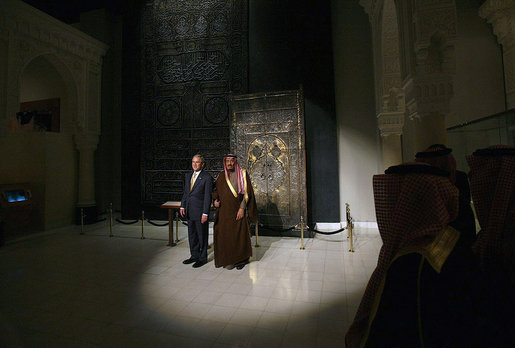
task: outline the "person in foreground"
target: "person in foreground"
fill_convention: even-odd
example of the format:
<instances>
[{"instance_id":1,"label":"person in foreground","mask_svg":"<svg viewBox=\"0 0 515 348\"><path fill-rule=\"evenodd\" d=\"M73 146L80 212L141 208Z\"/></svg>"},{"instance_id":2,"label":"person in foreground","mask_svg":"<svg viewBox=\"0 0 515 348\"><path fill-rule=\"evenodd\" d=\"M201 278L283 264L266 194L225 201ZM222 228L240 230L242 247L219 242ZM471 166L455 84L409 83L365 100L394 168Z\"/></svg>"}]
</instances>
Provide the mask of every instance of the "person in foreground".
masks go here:
<instances>
[{"instance_id":1,"label":"person in foreground","mask_svg":"<svg viewBox=\"0 0 515 348\"><path fill-rule=\"evenodd\" d=\"M513 325L515 318L515 302L514 298L515 290L515 147L503 145L496 145L483 149L479 149L467 158L470 169L469 173L471 192L479 223L481 228L476 241L472 248L479 258L483 272L482 281L488 289L487 293L490 300L489 309L489 321L493 323L493 331L490 335L490 347L515 347L515 336L513 332Z\"/></svg>"},{"instance_id":2,"label":"person in foreground","mask_svg":"<svg viewBox=\"0 0 515 348\"><path fill-rule=\"evenodd\" d=\"M229 154L223 159L224 171L220 172L216 181L216 186L213 196L215 208L218 208L214 220L214 255L215 267L224 267L230 269L234 268L241 269L247 264L252 253L250 229L250 222L258 222L258 213L253 188L247 171L241 168L235 155Z\"/></svg>"},{"instance_id":3,"label":"person in foreground","mask_svg":"<svg viewBox=\"0 0 515 348\"><path fill-rule=\"evenodd\" d=\"M183 261L184 264L193 264L194 269L200 267L207 263L208 235L208 219L211 202L213 180L210 174L204 171L205 162L202 155L198 154L192 157L192 169L194 170L186 175L184 191L181 202L180 213L182 217L186 217L188 222L188 237L191 255L189 259Z\"/></svg>"},{"instance_id":4,"label":"person in foreground","mask_svg":"<svg viewBox=\"0 0 515 348\"><path fill-rule=\"evenodd\" d=\"M461 233L448 224L458 215L458 190L448 178L448 172L424 163L408 163L388 168L383 175L374 175L373 182L376 215L379 230L383 243L376 267L370 279L353 322L345 337L346 347L462 347L481 346L482 338L480 329L482 322L476 319L483 315L476 305L481 296L478 285L475 259L470 249L456 246Z\"/></svg>"},{"instance_id":5,"label":"person in foreground","mask_svg":"<svg viewBox=\"0 0 515 348\"><path fill-rule=\"evenodd\" d=\"M471 200L470 189L467 174L464 172L456 169L456 161L452 153L452 149L442 144L433 144L423 151L417 153L415 157L415 162L423 162L449 172L449 178L459 191L459 204L458 215L455 220L449 224L460 232L460 238L459 243L470 248L476 239L476 227L474 215L470 202Z\"/></svg>"}]
</instances>

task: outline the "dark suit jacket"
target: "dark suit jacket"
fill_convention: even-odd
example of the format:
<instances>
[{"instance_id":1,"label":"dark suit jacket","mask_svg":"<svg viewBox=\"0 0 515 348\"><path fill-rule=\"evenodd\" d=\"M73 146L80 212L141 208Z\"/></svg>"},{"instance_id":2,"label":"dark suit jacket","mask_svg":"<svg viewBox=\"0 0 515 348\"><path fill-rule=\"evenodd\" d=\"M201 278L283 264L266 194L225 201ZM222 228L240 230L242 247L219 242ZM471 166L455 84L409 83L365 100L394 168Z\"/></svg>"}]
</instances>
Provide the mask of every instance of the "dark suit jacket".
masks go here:
<instances>
[{"instance_id":1,"label":"dark suit jacket","mask_svg":"<svg viewBox=\"0 0 515 348\"><path fill-rule=\"evenodd\" d=\"M467 174L456 169L456 180L455 185L459 191L459 209L457 218L449 224L461 233L460 240L460 244L470 247L476 239L476 228L474 215L470 203L471 197Z\"/></svg>"},{"instance_id":2,"label":"dark suit jacket","mask_svg":"<svg viewBox=\"0 0 515 348\"><path fill-rule=\"evenodd\" d=\"M202 214L210 215L209 214L211 203L211 196L213 184L213 180L211 176L208 172L202 170L197 178L193 187L190 192L190 186L193 170L185 176L185 184L183 196L181 202L181 207L185 209L187 218L189 220L201 220Z\"/></svg>"}]
</instances>

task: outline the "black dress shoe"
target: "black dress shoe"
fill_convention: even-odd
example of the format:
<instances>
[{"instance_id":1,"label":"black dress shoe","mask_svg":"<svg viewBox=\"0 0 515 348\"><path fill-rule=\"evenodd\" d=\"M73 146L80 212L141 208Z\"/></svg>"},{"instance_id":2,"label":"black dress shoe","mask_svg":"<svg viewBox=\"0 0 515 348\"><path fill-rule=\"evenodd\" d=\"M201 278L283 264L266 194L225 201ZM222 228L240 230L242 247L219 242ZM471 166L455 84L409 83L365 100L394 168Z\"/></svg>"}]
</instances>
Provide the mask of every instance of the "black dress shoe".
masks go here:
<instances>
[{"instance_id":1,"label":"black dress shoe","mask_svg":"<svg viewBox=\"0 0 515 348\"><path fill-rule=\"evenodd\" d=\"M199 261L196 259L190 258L185 260L184 259L183 264L189 264Z\"/></svg>"},{"instance_id":2,"label":"black dress shoe","mask_svg":"<svg viewBox=\"0 0 515 348\"><path fill-rule=\"evenodd\" d=\"M240 270L244 268L246 264L250 263L248 262L250 261L246 260L245 261L235 264L235 268L236 266L237 270Z\"/></svg>"},{"instance_id":3,"label":"black dress shoe","mask_svg":"<svg viewBox=\"0 0 515 348\"><path fill-rule=\"evenodd\" d=\"M193 265L192 267L194 268L198 268L206 264L208 262L206 261L202 261L198 260L200 261L196 261Z\"/></svg>"}]
</instances>

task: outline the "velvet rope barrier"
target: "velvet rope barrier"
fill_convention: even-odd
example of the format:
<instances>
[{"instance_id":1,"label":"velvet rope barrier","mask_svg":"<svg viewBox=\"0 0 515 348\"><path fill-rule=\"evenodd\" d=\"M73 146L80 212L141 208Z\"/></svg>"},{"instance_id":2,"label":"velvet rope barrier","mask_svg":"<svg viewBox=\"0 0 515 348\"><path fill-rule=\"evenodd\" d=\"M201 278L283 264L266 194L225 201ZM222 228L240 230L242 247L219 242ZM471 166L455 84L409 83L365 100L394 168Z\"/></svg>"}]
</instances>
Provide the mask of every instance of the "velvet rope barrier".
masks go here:
<instances>
[{"instance_id":1,"label":"velvet rope barrier","mask_svg":"<svg viewBox=\"0 0 515 348\"><path fill-rule=\"evenodd\" d=\"M308 230L313 232L325 235L330 235L338 233L343 231L347 228L345 227L344 227L334 231L320 231L315 229L308 226Z\"/></svg>"},{"instance_id":2,"label":"velvet rope barrier","mask_svg":"<svg viewBox=\"0 0 515 348\"><path fill-rule=\"evenodd\" d=\"M309 231L322 234L327 235L335 234L343 231L347 228L346 227L333 231L320 231L314 228L312 228L308 226L307 229ZM289 231L295 229L295 225L288 228L282 229L273 228L268 226L263 225L259 224L260 228L261 228L277 232L284 232Z\"/></svg>"},{"instance_id":3,"label":"velvet rope barrier","mask_svg":"<svg viewBox=\"0 0 515 348\"><path fill-rule=\"evenodd\" d=\"M170 225L169 224L168 222L162 223L156 223L152 221L149 219L145 220L152 225L159 227L166 226Z\"/></svg>"},{"instance_id":4,"label":"velvet rope barrier","mask_svg":"<svg viewBox=\"0 0 515 348\"><path fill-rule=\"evenodd\" d=\"M117 218L115 218L115 222L116 221L120 223L128 225L133 224L134 224L140 221L140 219L139 219L132 221L124 221Z\"/></svg>"}]
</instances>

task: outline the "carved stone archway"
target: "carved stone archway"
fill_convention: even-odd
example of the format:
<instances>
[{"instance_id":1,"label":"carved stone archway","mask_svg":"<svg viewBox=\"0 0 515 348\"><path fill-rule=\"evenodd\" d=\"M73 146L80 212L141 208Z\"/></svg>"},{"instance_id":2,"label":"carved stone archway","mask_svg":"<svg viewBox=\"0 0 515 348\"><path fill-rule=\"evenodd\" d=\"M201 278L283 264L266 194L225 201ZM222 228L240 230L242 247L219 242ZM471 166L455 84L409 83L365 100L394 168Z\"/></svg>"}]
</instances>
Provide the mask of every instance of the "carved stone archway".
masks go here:
<instances>
[{"instance_id":1,"label":"carved stone archway","mask_svg":"<svg viewBox=\"0 0 515 348\"><path fill-rule=\"evenodd\" d=\"M90 152L96 148L100 132L100 95L102 58L107 50L107 46L76 29L51 17L40 11L18 0L2 0L0 4L0 48L7 48L0 53L0 62L4 63L0 68L0 105L0 128L5 129L9 118L19 110L20 96L20 77L26 66L37 57L44 56L47 61L52 64L63 77L71 99L71 126L64 130L74 135L80 156L79 191L77 206L82 207L94 206L94 166L93 157Z\"/></svg>"},{"instance_id":2,"label":"carved stone archway","mask_svg":"<svg viewBox=\"0 0 515 348\"><path fill-rule=\"evenodd\" d=\"M77 115L76 111L78 106L78 97L77 84L74 76L70 70L68 65L61 61L61 58L53 53L39 54L41 52L35 52L39 55L28 58L26 63L23 66L15 67L20 69L19 73L19 78L13 83L17 83L17 87L19 93L18 97L21 102L23 97L20 92L23 86L22 76L29 67L31 65L38 61L43 61L54 69L64 86L65 86L66 94L65 98L60 98L60 104L61 108L60 113L60 133L69 134L74 134L77 126Z\"/></svg>"},{"instance_id":3,"label":"carved stone archway","mask_svg":"<svg viewBox=\"0 0 515 348\"><path fill-rule=\"evenodd\" d=\"M499 42L503 47L503 57L505 80L505 88L507 107L509 109L515 109L515 19L515 1L511 0L487 0L480 8L479 15L492 24L493 30Z\"/></svg>"},{"instance_id":4,"label":"carved stone archway","mask_svg":"<svg viewBox=\"0 0 515 348\"><path fill-rule=\"evenodd\" d=\"M450 113L450 102L453 95L453 80L455 72L454 46L456 37L456 6L453 0L416 1L370 0L361 0L360 4L364 7L370 18L374 35L374 48L375 64L378 119L379 126L384 144L385 137L391 137L392 125L399 121L393 134L406 135L399 129L409 130L409 141L403 143L403 152L411 158L414 153L433 143L446 143L445 117ZM404 126L400 123L405 118L391 115L390 106L397 104L397 113L406 112L408 117ZM392 38L399 38L395 46L400 47L398 54L394 54ZM399 64L399 69L391 70L392 63ZM397 29L397 35L391 35L393 28ZM395 75L389 75L391 71L395 71ZM388 162L388 154L383 154ZM395 82L399 78L402 83ZM390 46L390 53L386 48ZM405 149L407 142L409 149Z\"/></svg>"},{"instance_id":5,"label":"carved stone archway","mask_svg":"<svg viewBox=\"0 0 515 348\"><path fill-rule=\"evenodd\" d=\"M400 57L399 50L399 33L397 15L395 4L393 0L385 0L383 6L381 39L382 51L382 68L383 73L382 84L383 88L381 112L378 115L378 126L380 131L382 142L382 149L383 169L402 162L402 145L401 138L403 131L405 112L405 107L404 92L401 86Z\"/></svg>"}]
</instances>

